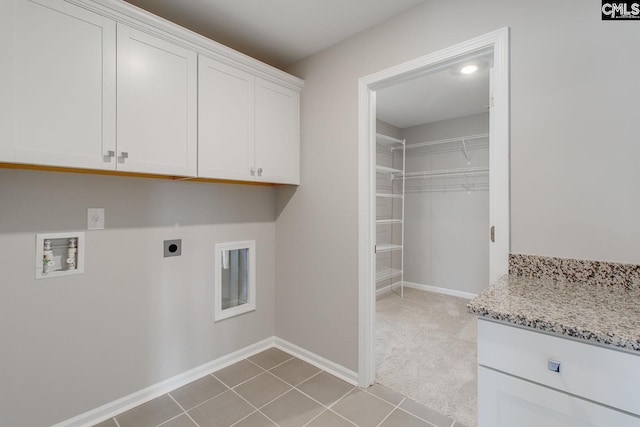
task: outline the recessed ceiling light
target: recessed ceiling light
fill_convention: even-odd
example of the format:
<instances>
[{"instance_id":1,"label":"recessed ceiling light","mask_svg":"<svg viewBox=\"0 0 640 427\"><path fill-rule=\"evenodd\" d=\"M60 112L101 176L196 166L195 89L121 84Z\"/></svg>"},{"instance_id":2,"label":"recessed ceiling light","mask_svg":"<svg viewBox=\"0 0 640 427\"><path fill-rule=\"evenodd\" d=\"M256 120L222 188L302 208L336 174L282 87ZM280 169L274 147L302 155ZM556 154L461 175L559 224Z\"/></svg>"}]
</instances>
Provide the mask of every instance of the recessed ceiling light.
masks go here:
<instances>
[{"instance_id":1,"label":"recessed ceiling light","mask_svg":"<svg viewBox=\"0 0 640 427\"><path fill-rule=\"evenodd\" d=\"M479 68L475 65L467 65L460 70L461 73L466 74L471 74L477 71L478 69Z\"/></svg>"}]
</instances>

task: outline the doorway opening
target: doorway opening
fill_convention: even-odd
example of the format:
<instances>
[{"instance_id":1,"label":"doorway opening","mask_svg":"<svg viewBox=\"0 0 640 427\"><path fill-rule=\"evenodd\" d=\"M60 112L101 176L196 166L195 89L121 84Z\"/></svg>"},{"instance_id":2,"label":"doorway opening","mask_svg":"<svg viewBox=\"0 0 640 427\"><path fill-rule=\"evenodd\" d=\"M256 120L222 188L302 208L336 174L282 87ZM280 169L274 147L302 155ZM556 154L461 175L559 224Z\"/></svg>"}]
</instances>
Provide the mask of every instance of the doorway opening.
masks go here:
<instances>
[{"instance_id":1,"label":"doorway opening","mask_svg":"<svg viewBox=\"0 0 640 427\"><path fill-rule=\"evenodd\" d=\"M462 286L451 290L450 295L467 296L480 292L481 288L506 273L510 241L509 228L509 28L505 28L360 79L360 118L359 139L360 161L359 205L360 211L359 282L359 381L361 386L372 385L376 378L376 295L380 293L380 271L385 271L382 289L399 290L400 297L406 285L414 288L430 284L409 282L419 275L420 266L414 261L409 269L404 268L411 257L404 246L411 243L414 259L420 242L406 240L409 209L420 212L419 202L409 207L407 194L416 193L460 191L478 196L488 209L485 233L486 254L480 270L485 272L480 279L457 277ZM423 80L432 82L431 92L453 73L460 73L461 66L476 65L476 72L485 73L489 89L484 105L489 108L490 113L462 110L455 99L450 105L458 108L457 117L444 114L445 108L427 110L441 114L434 119L425 118L422 124L439 122L439 128L445 128L457 120L456 126L473 128L466 134L452 138L435 136L425 141L415 135L426 135L430 132L438 133L438 126L431 126L428 130L419 124L420 118L409 119L411 114L424 115L417 106L426 106L437 97L418 91ZM446 167L451 158L445 149L443 155L428 160L440 167L427 170L416 169L416 162L425 161L419 155L414 159L405 159L408 150L421 150L427 154L435 145L456 145L455 155L462 154L465 164L460 167ZM376 165L376 135L383 127L395 143L390 145L391 157L384 165ZM376 248L380 235L380 224L387 228L391 241L385 242L384 247L399 254L386 256L384 269L380 269ZM414 106L397 117L385 109L392 108L392 103L410 99ZM391 201L390 218L375 218L378 199ZM377 172L389 172L390 187L382 190L375 188L380 182ZM393 202L402 201L402 211L393 213ZM402 177L402 192L393 183L398 181ZM483 145L486 149L486 159L481 160ZM475 129L482 121L487 129ZM442 225L435 224L435 231L442 231Z\"/></svg>"}]
</instances>

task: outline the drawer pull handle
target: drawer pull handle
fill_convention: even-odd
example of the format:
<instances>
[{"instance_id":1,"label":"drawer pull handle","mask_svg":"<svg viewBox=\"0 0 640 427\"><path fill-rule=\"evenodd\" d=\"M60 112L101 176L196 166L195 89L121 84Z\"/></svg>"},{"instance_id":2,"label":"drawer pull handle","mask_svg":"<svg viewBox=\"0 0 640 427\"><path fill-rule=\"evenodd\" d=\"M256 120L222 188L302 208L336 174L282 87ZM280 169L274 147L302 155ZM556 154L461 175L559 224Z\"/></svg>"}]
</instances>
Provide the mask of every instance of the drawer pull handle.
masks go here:
<instances>
[{"instance_id":1,"label":"drawer pull handle","mask_svg":"<svg viewBox=\"0 0 640 427\"><path fill-rule=\"evenodd\" d=\"M559 373L560 371L560 367L561 363L558 361L553 360L549 359L548 362L548 370Z\"/></svg>"}]
</instances>

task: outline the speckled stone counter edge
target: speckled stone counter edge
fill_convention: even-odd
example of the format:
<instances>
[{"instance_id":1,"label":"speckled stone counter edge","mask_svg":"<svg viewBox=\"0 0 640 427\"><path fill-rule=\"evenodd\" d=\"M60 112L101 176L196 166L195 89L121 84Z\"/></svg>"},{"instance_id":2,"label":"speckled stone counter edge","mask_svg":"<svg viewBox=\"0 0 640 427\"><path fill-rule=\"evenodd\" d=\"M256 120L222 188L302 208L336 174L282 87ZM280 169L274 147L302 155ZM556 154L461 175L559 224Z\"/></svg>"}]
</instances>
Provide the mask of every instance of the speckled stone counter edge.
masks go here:
<instances>
[{"instance_id":1,"label":"speckled stone counter edge","mask_svg":"<svg viewBox=\"0 0 640 427\"><path fill-rule=\"evenodd\" d=\"M640 287L640 265L563 258L518 254L509 254L509 274L513 275L534 277L565 281L571 283L581 283L586 285L609 286L619 286L629 289Z\"/></svg>"},{"instance_id":2,"label":"speckled stone counter edge","mask_svg":"<svg viewBox=\"0 0 640 427\"><path fill-rule=\"evenodd\" d=\"M491 319L540 331L559 336L569 337L600 345L610 346L622 350L629 351L633 353L640 352L640 340L636 339L628 339L609 333L600 333L572 325L567 326L562 324L529 317L520 314L512 313L506 313L494 310L484 301L479 302L477 298L470 301L467 305L468 311L482 318ZM508 281L508 277L503 277L502 281Z\"/></svg>"},{"instance_id":3,"label":"speckled stone counter edge","mask_svg":"<svg viewBox=\"0 0 640 427\"><path fill-rule=\"evenodd\" d=\"M499 313L493 313L487 310L473 306L469 306L470 312L479 316L533 329L562 337L569 337L574 338L595 344L615 347L615 348L632 352L640 352L640 341L628 340L619 337L600 334L589 331L585 331L538 320L530 320L523 317L503 315Z\"/></svg>"}]
</instances>

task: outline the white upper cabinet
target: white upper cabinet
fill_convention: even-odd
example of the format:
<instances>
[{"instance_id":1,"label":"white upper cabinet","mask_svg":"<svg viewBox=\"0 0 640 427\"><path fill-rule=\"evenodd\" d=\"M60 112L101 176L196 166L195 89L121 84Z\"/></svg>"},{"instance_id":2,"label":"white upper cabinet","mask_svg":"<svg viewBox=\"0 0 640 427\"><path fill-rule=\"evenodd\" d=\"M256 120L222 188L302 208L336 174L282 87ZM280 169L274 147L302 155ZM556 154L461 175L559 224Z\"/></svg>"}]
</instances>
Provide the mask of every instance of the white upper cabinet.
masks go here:
<instances>
[{"instance_id":1,"label":"white upper cabinet","mask_svg":"<svg viewBox=\"0 0 640 427\"><path fill-rule=\"evenodd\" d=\"M117 154L118 170L124 171L173 175L195 176L197 163L197 54L190 50L119 23L117 27Z\"/></svg>"},{"instance_id":2,"label":"white upper cabinet","mask_svg":"<svg viewBox=\"0 0 640 427\"><path fill-rule=\"evenodd\" d=\"M0 53L3 59L0 71L0 162L100 169L114 169L113 163L105 162L110 151L115 150L116 40L116 23L112 20L60 0L4 0L0 17Z\"/></svg>"},{"instance_id":3,"label":"white upper cabinet","mask_svg":"<svg viewBox=\"0 0 640 427\"><path fill-rule=\"evenodd\" d=\"M136 173L275 183L298 184L299 178L299 95L303 81L120 1L69 0L4 0L0 12L0 137L0 163L106 170Z\"/></svg>"},{"instance_id":4,"label":"white upper cabinet","mask_svg":"<svg viewBox=\"0 0 640 427\"><path fill-rule=\"evenodd\" d=\"M256 78L255 91L255 158L254 163L257 179L268 182L292 184L299 184L299 93L295 91L260 78Z\"/></svg>"},{"instance_id":5,"label":"white upper cabinet","mask_svg":"<svg viewBox=\"0 0 640 427\"><path fill-rule=\"evenodd\" d=\"M250 171L252 166L254 150L253 140L254 104L254 76L245 72L200 55L199 62L198 134L198 177L237 180L251 180Z\"/></svg>"},{"instance_id":6,"label":"white upper cabinet","mask_svg":"<svg viewBox=\"0 0 640 427\"><path fill-rule=\"evenodd\" d=\"M257 181L272 183L299 184L299 93L289 88L268 81L215 60L199 56L199 137L198 177L210 178Z\"/></svg>"}]
</instances>

